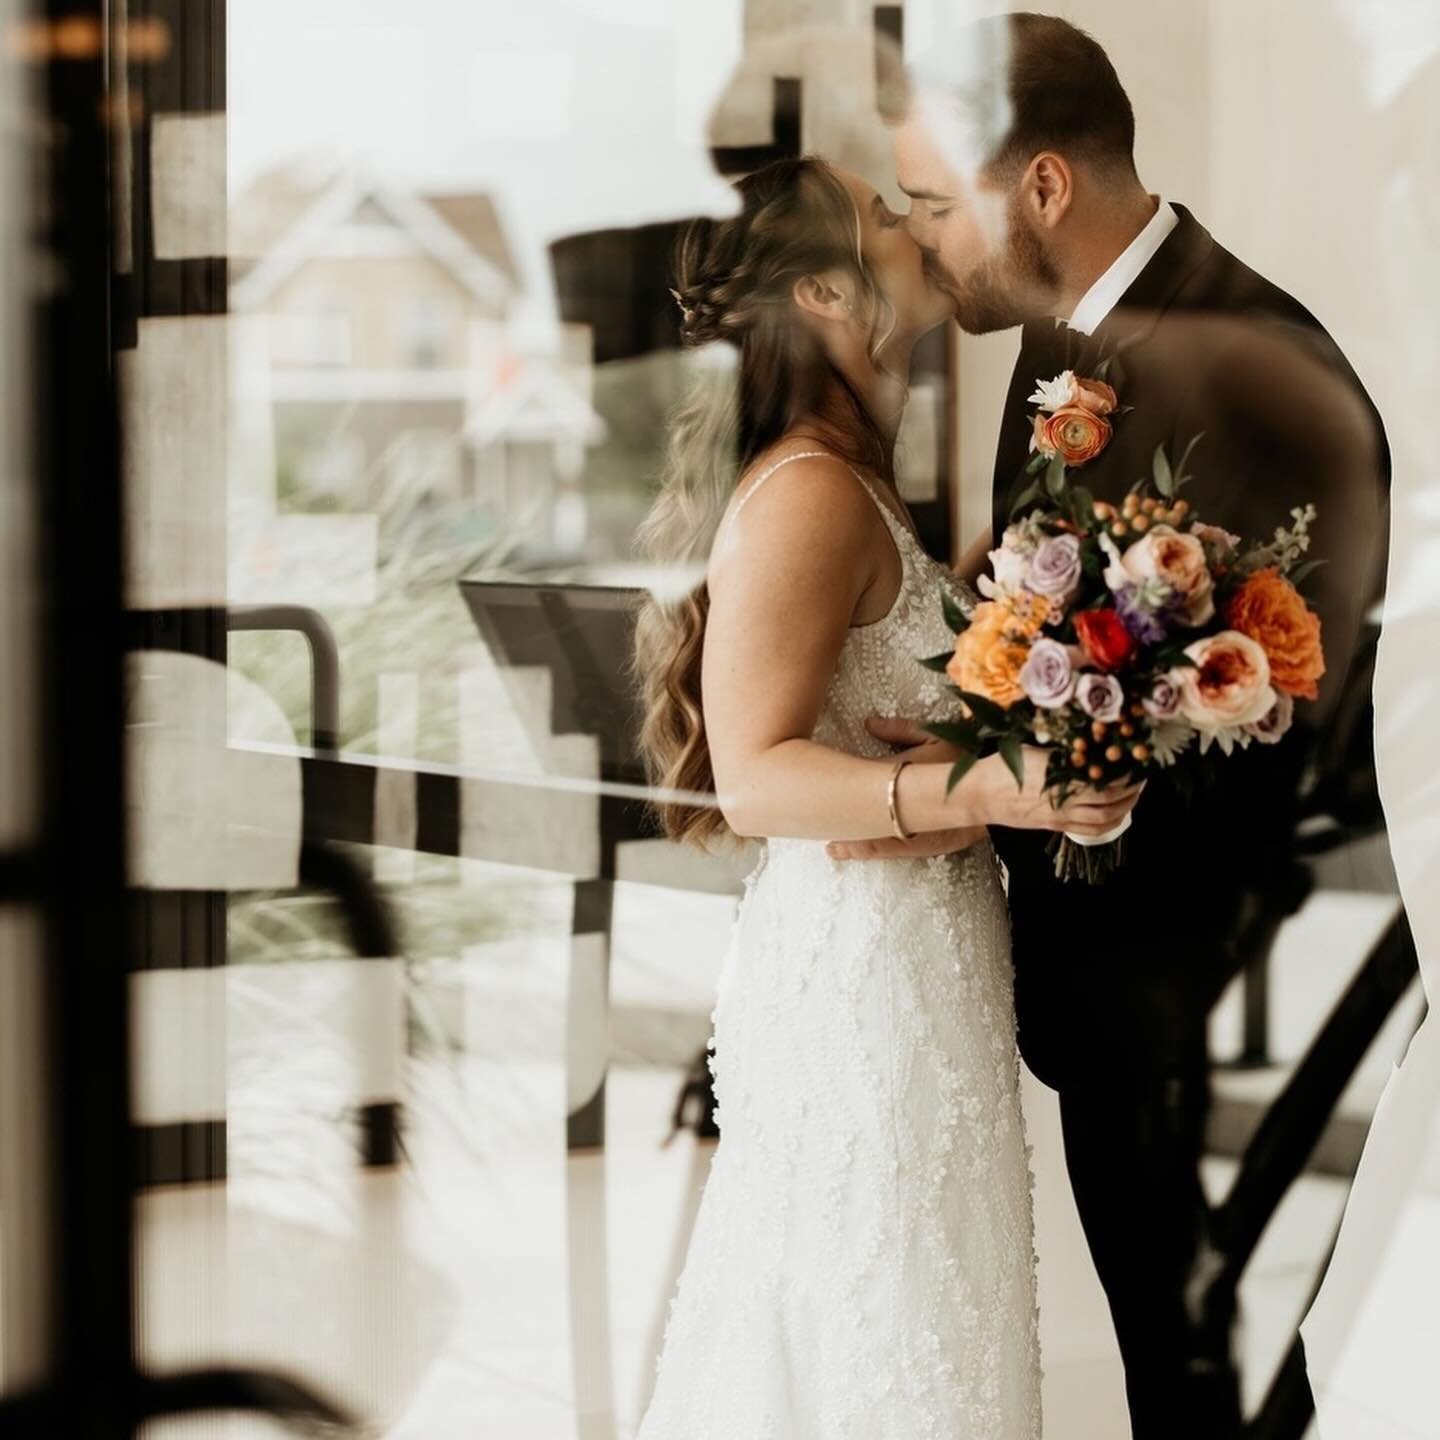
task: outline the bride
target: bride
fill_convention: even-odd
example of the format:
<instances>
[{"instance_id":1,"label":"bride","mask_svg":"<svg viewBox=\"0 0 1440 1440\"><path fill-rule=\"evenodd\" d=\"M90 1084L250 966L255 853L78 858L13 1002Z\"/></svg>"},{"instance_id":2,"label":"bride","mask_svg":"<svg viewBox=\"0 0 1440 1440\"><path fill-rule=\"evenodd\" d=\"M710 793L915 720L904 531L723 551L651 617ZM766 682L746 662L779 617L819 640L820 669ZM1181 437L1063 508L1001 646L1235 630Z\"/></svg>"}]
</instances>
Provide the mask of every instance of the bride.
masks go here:
<instances>
[{"instance_id":1,"label":"bride","mask_svg":"<svg viewBox=\"0 0 1440 1440\"><path fill-rule=\"evenodd\" d=\"M739 353L731 391L699 394L676 419L664 484L644 534L650 554L669 562L708 560L705 582L678 603L649 602L639 618L636 658L647 710L643 738L669 836L702 844L731 835L765 838L763 859L749 878L718 989L713 1059L720 1135L639 1440L1034 1440L1041 1427L1029 1168L1021 1115L1005 899L986 824L1102 833L1134 803L1133 791L1081 791L1057 809L1042 790L1044 754L1029 752L1023 788L996 757L976 764L947 798L948 765L898 762L866 726L867 715L938 716L956 702L919 659L949 648L940 592L973 604L954 575L924 553L893 483L893 453L914 342L950 313L898 218L863 180L811 158L777 162L741 181L735 217L694 223L680 246L677 295L687 344L728 343ZM825 844L894 835L926 834L933 857L843 864ZM714 793L719 807L683 803L674 791Z\"/></svg>"}]
</instances>

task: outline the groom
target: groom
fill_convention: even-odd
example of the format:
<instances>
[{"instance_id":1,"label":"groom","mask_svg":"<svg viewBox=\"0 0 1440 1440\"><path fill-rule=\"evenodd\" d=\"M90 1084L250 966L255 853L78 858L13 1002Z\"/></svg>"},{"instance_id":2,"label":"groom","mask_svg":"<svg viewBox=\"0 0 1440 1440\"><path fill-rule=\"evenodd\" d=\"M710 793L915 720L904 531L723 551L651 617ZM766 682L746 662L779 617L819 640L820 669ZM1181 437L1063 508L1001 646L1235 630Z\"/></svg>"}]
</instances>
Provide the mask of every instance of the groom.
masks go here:
<instances>
[{"instance_id":1,"label":"groom","mask_svg":"<svg viewBox=\"0 0 1440 1440\"><path fill-rule=\"evenodd\" d=\"M993 487L993 534L997 539L1025 485L1035 384L1067 370L1109 381L1123 406L1110 447L1084 467L1084 484L1099 498L1119 503L1162 443L1173 459L1195 440L1187 499L1206 520L1249 538L1268 538L1297 505L1317 504L1313 551L1329 561L1305 586L1322 620L1327 667L1319 702L1300 704L1295 729L1277 746L1254 746L1224 766L1217 783L1185 799L1163 778L1152 780L1136 812L1125 867L1099 887L1056 881L1039 832L996 831L993 841L1009 872L1019 1037L1030 1070L1059 1092L1067 1163L1080 1216L1111 1309L1124 1361L1134 1440L1221 1439L1240 1434L1238 1385L1229 1349L1234 1309L1226 1286L1210 1291L1221 1246L1198 1176L1208 1098L1206 1015L1242 960L1235 943L1247 907L1288 852L1301 780L1343 692L1365 611L1379 594L1387 534L1388 452L1379 416L1339 349L1306 308L1224 250L1182 205L1147 192L1134 169L1134 113L1112 65L1097 42L1059 18L1017 13L975 23L952 55L935 55L930 70L886 88L900 186L912 199L908 223L934 282L952 296L957 322L971 334L1023 325L1021 349L1003 411ZM844 847L852 857L933 852L923 841ZM921 739L905 722L874 721L876 733L899 744Z\"/></svg>"}]
</instances>

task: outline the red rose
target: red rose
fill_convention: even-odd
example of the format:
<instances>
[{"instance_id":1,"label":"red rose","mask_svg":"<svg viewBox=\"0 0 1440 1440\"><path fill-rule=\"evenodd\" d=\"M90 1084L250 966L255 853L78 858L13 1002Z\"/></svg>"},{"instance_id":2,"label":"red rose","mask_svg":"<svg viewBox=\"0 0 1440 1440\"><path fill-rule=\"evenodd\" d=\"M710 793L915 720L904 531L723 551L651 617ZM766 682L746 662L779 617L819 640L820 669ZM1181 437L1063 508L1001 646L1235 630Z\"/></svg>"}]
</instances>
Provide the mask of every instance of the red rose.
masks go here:
<instances>
[{"instance_id":1,"label":"red rose","mask_svg":"<svg viewBox=\"0 0 1440 1440\"><path fill-rule=\"evenodd\" d=\"M1074 618L1078 638L1087 658L1102 670L1115 670L1125 664L1136 651L1136 642L1115 609L1106 608L1078 612Z\"/></svg>"}]
</instances>

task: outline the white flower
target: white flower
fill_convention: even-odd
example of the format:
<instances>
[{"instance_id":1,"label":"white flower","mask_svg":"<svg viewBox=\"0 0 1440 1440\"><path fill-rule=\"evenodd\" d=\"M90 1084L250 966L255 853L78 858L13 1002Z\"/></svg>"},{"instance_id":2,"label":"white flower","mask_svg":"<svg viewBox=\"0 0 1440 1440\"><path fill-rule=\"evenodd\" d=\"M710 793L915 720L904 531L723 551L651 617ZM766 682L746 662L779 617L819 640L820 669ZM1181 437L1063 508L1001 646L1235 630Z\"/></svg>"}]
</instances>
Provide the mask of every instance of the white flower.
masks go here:
<instances>
[{"instance_id":1,"label":"white flower","mask_svg":"<svg viewBox=\"0 0 1440 1440\"><path fill-rule=\"evenodd\" d=\"M1132 578L1124 566L1121 553L1109 535L1102 530L1098 536L1098 541L1109 562L1103 574L1103 578L1110 591L1116 594L1132 583Z\"/></svg>"},{"instance_id":2,"label":"white flower","mask_svg":"<svg viewBox=\"0 0 1440 1440\"><path fill-rule=\"evenodd\" d=\"M1034 547L1016 527L1010 527L1005 533L1000 547L987 553L994 575L981 575L978 584L979 590L988 600L1015 594L1022 588L1029 564L1029 557Z\"/></svg>"},{"instance_id":3,"label":"white flower","mask_svg":"<svg viewBox=\"0 0 1440 1440\"><path fill-rule=\"evenodd\" d=\"M1074 372L1068 369L1050 381L1036 380L1037 389L1029 398L1028 403L1036 405L1043 411L1054 412L1074 403L1076 388Z\"/></svg>"},{"instance_id":4,"label":"white flower","mask_svg":"<svg viewBox=\"0 0 1440 1440\"><path fill-rule=\"evenodd\" d=\"M1230 726L1217 729L1209 729L1200 731L1200 744L1199 753L1204 756L1213 745L1217 745L1226 757L1231 756L1236 748L1247 749L1254 737L1247 727Z\"/></svg>"},{"instance_id":5,"label":"white flower","mask_svg":"<svg viewBox=\"0 0 1440 1440\"><path fill-rule=\"evenodd\" d=\"M1196 738L1197 731L1182 719L1166 719L1152 726L1149 742L1155 762L1163 768L1172 765Z\"/></svg>"}]
</instances>

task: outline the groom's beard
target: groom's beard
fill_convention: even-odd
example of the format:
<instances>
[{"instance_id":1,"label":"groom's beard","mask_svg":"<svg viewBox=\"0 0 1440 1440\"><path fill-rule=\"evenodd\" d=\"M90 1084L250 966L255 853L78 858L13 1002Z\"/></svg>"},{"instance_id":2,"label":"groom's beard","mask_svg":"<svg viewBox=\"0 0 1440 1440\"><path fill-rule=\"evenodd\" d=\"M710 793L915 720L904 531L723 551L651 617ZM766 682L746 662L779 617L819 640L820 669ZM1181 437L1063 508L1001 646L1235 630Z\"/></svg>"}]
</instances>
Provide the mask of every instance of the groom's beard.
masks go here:
<instances>
[{"instance_id":1,"label":"groom's beard","mask_svg":"<svg viewBox=\"0 0 1440 1440\"><path fill-rule=\"evenodd\" d=\"M1027 225L1016 203L1009 208L1006 241L1002 251L982 261L961 281L945 273L937 255L924 257L937 283L953 299L955 320L965 332L978 335L1007 329L1050 313L1050 302L1059 289L1059 272L1039 237Z\"/></svg>"}]
</instances>

